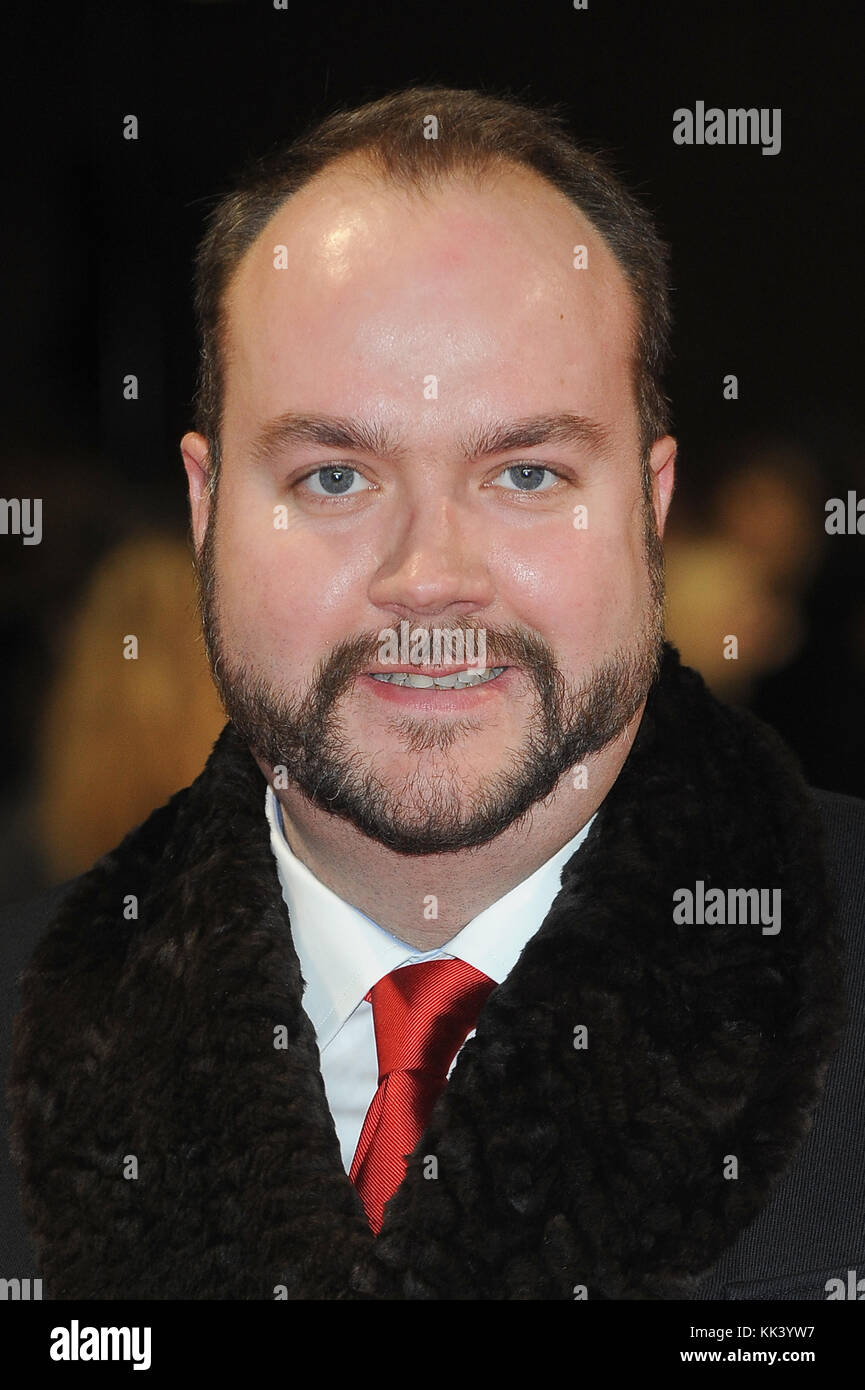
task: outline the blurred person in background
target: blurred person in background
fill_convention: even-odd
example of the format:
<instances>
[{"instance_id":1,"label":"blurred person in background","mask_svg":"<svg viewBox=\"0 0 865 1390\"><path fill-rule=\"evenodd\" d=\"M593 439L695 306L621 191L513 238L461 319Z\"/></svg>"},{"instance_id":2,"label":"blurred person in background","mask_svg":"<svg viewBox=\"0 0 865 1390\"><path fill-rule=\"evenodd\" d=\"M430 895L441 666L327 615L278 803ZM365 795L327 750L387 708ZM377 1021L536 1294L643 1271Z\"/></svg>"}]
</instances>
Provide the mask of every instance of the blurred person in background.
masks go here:
<instances>
[{"instance_id":1,"label":"blurred person in background","mask_svg":"<svg viewBox=\"0 0 865 1390\"><path fill-rule=\"evenodd\" d=\"M858 494L865 494L865 471L853 453L843 473L830 446L831 468L819 463L816 454L795 438L751 435L695 461L687 495L675 509L665 537L667 631L685 659L722 699L748 706L777 729L797 753L811 783L860 797L865 791L865 569L859 535L828 535L825 526L827 500L859 481Z\"/></svg>"},{"instance_id":2,"label":"blurred person in background","mask_svg":"<svg viewBox=\"0 0 865 1390\"><path fill-rule=\"evenodd\" d=\"M665 540L667 591L667 632L687 663L697 669L721 699L748 704L761 677L786 665L799 650L806 637L804 606L807 590L817 569L824 541L821 477L816 463L797 442L779 439L744 440L695 470L701 482L702 505L697 514L674 513Z\"/></svg>"},{"instance_id":3,"label":"blurred person in background","mask_svg":"<svg viewBox=\"0 0 865 1390\"><path fill-rule=\"evenodd\" d=\"M783 667L765 672L752 691L751 708L773 725L798 753L810 782L853 796L865 796L865 539L858 533L825 533L825 518L833 497L845 501L850 490L860 498L865 496L865 466L858 437L851 442L843 439L838 451L843 468L835 460L824 481L818 507L823 542L821 566L804 604L804 640Z\"/></svg>"},{"instance_id":4,"label":"blurred person in background","mask_svg":"<svg viewBox=\"0 0 865 1390\"><path fill-rule=\"evenodd\" d=\"M13 900L78 875L191 778L206 757L225 720L210 676L197 616L194 574L188 541L167 532L147 532L112 546L97 562L77 600L57 614L56 658L37 708L32 745L32 769L23 792L5 806L6 831L0 841L0 882L3 898ZM139 654L133 659L127 636L136 638Z\"/></svg>"},{"instance_id":5,"label":"blurred person in background","mask_svg":"<svg viewBox=\"0 0 865 1390\"><path fill-rule=\"evenodd\" d=\"M82 872L198 773L225 721L210 675L197 616L194 575L188 541L165 533L133 536L103 558L88 582L77 612L71 617L60 665L46 702L38 745L37 789L34 800L34 826L49 882L59 882Z\"/></svg>"}]
</instances>

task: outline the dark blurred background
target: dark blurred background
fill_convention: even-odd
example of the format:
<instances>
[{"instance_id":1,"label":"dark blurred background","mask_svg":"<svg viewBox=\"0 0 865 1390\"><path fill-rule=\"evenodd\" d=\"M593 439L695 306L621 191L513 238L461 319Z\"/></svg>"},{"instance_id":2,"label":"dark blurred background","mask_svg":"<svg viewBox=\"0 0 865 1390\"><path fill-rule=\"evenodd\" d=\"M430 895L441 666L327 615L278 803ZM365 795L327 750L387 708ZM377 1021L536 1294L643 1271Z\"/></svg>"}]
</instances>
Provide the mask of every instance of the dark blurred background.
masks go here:
<instances>
[{"instance_id":1,"label":"dark blurred background","mask_svg":"<svg viewBox=\"0 0 865 1390\"><path fill-rule=\"evenodd\" d=\"M3 21L5 215L1 221L3 290L1 494L44 499L42 544L0 534L0 637L4 659L0 740L0 897L16 897L82 869L199 769L221 724L196 632L179 439L189 426L196 357L191 300L191 260L206 212L246 161L317 117L412 82L473 86L541 102L565 100L575 133L603 149L654 211L674 252L675 359L669 382L680 446L678 491L669 538L669 634L723 697L755 708L787 737L814 784L865 795L865 536L825 534L826 500L865 492L865 454L861 440L861 84L855 8L845 5L651 3L547 0L512 9L481 0L441 0L433 6L377 1L275 9L270 0L120 1L70 6L6 5ZM674 109L707 106L782 108L782 151L769 157L753 146L682 147L672 143ZM147 664L118 661L119 634L145 633L157 658ZM139 399L124 400L123 378L138 376ZM738 376L739 399L724 400L723 379ZM121 137L129 113L139 118L139 139ZM738 636L738 659L723 656L730 634Z\"/></svg>"}]
</instances>

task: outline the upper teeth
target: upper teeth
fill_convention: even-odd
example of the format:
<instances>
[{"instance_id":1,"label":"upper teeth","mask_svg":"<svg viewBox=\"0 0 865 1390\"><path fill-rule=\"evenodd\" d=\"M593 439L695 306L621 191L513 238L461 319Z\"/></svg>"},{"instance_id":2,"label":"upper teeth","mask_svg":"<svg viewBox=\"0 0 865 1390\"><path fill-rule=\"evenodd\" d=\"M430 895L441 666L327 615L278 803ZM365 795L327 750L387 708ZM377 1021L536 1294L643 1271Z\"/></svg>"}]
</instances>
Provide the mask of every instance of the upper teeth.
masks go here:
<instances>
[{"instance_id":1,"label":"upper teeth","mask_svg":"<svg viewBox=\"0 0 865 1390\"><path fill-rule=\"evenodd\" d=\"M420 674L410 674L405 672L385 673L371 673L374 679L415 688L434 688L449 689L473 686L495 679L505 668L501 667L472 670L465 670L442 677L433 677Z\"/></svg>"}]
</instances>

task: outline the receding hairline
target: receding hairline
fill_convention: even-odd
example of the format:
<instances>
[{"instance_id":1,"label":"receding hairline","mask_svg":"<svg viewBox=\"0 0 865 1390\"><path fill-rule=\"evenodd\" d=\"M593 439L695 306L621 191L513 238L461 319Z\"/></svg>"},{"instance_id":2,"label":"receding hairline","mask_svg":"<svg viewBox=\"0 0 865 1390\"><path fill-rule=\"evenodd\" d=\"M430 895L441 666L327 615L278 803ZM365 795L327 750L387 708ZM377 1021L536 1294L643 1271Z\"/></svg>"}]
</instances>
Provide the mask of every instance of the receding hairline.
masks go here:
<instances>
[{"instance_id":1,"label":"receding hairline","mask_svg":"<svg viewBox=\"0 0 865 1390\"><path fill-rule=\"evenodd\" d=\"M435 197L453 186L463 185L479 191L487 191L498 186L509 176L525 183L542 184L548 194L592 231L600 243L606 260L620 286L626 293L628 309L628 352L633 364L638 350L638 336L642 314L639 298L627 272L602 231L578 203L538 170L514 157L493 152L467 155L465 164L456 161L441 167L431 164L428 172L403 173L387 161L376 146L348 151L335 157L288 194L273 210L268 220L238 257L223 288L219 319L218 348L223 368L227 368L232 359L229 329L231 301L243 267L274 223L295 199L331 178L355 179L373 190L393 190L406 199L431 203Z\"/></svg>"},{"instance_id":2,"label":"receding hairline","mask_svg":"<svg viewBox=\"0 0 865 1390\"><path fill-rule=\"evenodd\" d=\"M626 281L622 302L633 321L629 354L643 450L670 428L670 408L662 377L670 355L671 314L670 251L651 210L643 204L617 167L613 151L574 137L564 101L540 108L521 95L416 84L352 108L334 110L285 143L278 142L244 167L210 213L195 255L194 300L201 345L194 400L195 426L207 439L215 472L219 472L226 372L236 355L226 340L226 320L239 324L243 301L237 292L236 277L260 235L298 192L347 170L372 184L404 189L413 200L427 198L453 178L487 185L505 171L539 178L568 202L570 212L577 214L574 242L591 244L580 226L590 227L613 262L608 282L618 290L620 274ZM538 186L522 181L515 188Z\"/></svg>"},{"instance_id":3,"label":"receding hairline","mask_svg":"<svg viewBox=\"0 0 865 1390\"><path fill-rule=\"evenodd\" d=\"M237 273L249 254L278 217L299 197L315 190L317 186L341 177L358 181L375 191L392 190L409 201L432 202L435 196L454 186L463 185L478 191L490 191L509 177L528 184L540 184L551 198L573 214L595 233L632 295L636 298L627 273L600 228L580 205L540 171L510 155L494 153L466 157L465 164L455 162L446 166L430 164L427 170L405 172L389 163L375 146L338 155L287 194L272 211L266 222L236 260L224 290L227 294Z\"/></svg>"},{"instance_id":4,"label":"receding hairline","mask_svg":"<svg viewBox=\"0 0 865 1390\"><path fill-rule=\"evenodd\" d=\"M357 178L370 186L385 185L422 199L452 183L465 183L482 189L509 175L521 176L528 181L541 183L589 220L583 210L547 177L533 166L520 160L513 154L494 151L479 152L460 150L446 163L431 162L422 168L415 166L408 168L393 163L377 145L342 152L314 172L275 209L275 214L297 194L334 175L345 175Z\"/></svg>"}]
</instances>

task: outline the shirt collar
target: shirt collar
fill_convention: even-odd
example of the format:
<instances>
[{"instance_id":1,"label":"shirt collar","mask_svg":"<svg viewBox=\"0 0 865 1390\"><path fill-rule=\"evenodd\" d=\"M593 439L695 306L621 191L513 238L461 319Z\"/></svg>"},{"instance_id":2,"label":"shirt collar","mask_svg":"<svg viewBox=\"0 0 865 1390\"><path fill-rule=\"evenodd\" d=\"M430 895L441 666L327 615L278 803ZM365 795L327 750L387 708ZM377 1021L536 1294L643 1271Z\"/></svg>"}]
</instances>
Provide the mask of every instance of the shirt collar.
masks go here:
<instances>
[{"instance_id":1,"label":"shirt collar","mask_svg":"<svg viewBox=\"0 0 865 1390\"><path fill-rule=\"evenodd\" d=\"M374 984L393 969L420 961L457 956L499 983L510 973L525 945L542 924L561 886L561 870L587 837L594 816L564 847L515 887L472 919L442 947L423 952L395 937L323 884L291 849L285 837L279 802L269 784L266 790L265 811L270 828L270 841L305 985L303 1005L315 1028L320 1050L329 1043Z\"/></svg>"}]
</instances>

